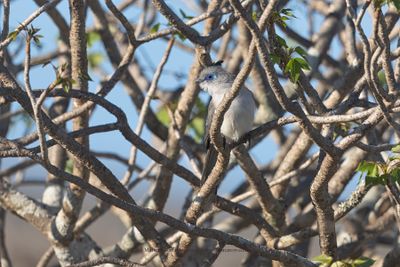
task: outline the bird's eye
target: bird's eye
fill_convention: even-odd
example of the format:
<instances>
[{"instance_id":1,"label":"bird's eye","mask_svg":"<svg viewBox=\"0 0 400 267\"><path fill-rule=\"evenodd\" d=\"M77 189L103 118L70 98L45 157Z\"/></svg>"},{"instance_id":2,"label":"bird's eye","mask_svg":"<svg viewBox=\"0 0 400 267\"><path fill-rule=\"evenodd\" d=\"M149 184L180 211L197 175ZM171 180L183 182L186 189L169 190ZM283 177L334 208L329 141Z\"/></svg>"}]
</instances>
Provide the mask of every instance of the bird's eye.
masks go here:
<instances>
[{"instance_id":1,"label":"bird's eye","mask_svg":"<svg viewBox=\"0 0 400 267\"><path fill-rule=\"evenodd\" d=\"M215 77L215 74L210 74L206 76L206 80L211 80L215 79L216 75Z\"/></svg>"}]
</instances>

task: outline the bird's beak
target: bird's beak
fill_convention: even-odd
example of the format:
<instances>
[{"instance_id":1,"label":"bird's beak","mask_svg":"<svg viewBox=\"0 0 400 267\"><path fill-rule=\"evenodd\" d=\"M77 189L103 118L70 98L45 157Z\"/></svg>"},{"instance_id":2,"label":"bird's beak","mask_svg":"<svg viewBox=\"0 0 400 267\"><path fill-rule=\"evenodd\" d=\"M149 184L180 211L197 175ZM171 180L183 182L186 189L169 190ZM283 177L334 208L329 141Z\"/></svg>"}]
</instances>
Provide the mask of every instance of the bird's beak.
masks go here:
<instances>
[{"instance_id":1,"label":"bird's beak","mask_svg":"<svg viewBox=\"0 0 400 267\"><path fill-rule=\"evenodd\" d=\"M195 80L196 83L200 83L204 80L199 78Z\"/></svg>"}]
</instances>

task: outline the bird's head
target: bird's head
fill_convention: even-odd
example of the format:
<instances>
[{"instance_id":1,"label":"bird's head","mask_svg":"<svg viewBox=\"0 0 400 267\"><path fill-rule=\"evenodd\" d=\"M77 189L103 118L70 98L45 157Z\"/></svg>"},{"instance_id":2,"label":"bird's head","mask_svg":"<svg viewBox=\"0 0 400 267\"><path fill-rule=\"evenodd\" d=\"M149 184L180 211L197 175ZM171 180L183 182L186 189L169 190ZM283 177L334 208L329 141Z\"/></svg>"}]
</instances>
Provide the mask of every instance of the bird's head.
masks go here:
<instances>
[{"instance_id":1,"label":"bird's head","mask_svg":"<svg viewBox=\"0 0 400 267\"><path fill-rule=\"evenodd\" d=\"M219 65L215 65L213 66L209 66L202 70L200 74L198 79L195 80L199 84L200 88L206 91L211 95L218 94L224 94L226 90L230 88L231 85L234 80L234 76L230 73L226 71Z\"/></svg>"}]
</instances>

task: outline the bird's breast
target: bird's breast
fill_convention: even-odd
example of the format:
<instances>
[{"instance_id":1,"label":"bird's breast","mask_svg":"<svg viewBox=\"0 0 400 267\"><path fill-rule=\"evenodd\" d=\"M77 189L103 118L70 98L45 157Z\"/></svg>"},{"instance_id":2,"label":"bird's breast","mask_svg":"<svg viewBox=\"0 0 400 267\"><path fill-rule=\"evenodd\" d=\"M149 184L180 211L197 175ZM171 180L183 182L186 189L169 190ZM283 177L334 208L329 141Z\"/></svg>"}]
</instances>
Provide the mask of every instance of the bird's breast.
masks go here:
<instances>
[{"instance_id":1,"label":"bird's breast","mask_svg":"<svg viewBox=\"0 0 400 267\"><path fill-rule=\"evenodd\" d=\"M250 95L243 94L239 94L233 101L231 105L225 114L223 122L221 128L221 133L227 138L231 140L237 141L239 138L252 129L253 122L255 109L255 104L250 92L249 91ZM222 97L218 104L219 104L223 97ZM218 98L214 100L219 100Z\"/></svg>"}]
</instances>

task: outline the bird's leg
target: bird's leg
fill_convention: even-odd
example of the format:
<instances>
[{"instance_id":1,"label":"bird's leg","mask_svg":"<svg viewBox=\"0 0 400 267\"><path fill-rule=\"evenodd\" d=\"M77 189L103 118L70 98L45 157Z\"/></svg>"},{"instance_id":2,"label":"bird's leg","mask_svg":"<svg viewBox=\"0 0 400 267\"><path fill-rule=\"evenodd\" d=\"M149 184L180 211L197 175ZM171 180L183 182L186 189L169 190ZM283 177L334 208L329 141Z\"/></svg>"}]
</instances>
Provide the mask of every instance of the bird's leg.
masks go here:
<instances>
[{"instance_id":1,"label":"bird's leg","mask_svg":"<svg viewBox=\"0 0 400 267\"><path fill-rule=\"evenodd\" d=\"M245 134L239 139L238 144L243 143L247 149L250 147L251 143L251 135L249 132Z\"/></svg>"}]
</instances>

